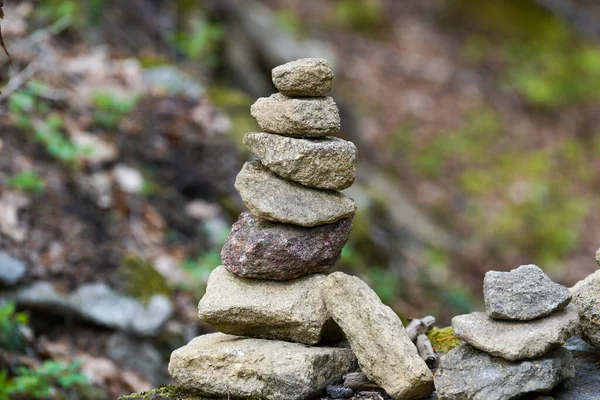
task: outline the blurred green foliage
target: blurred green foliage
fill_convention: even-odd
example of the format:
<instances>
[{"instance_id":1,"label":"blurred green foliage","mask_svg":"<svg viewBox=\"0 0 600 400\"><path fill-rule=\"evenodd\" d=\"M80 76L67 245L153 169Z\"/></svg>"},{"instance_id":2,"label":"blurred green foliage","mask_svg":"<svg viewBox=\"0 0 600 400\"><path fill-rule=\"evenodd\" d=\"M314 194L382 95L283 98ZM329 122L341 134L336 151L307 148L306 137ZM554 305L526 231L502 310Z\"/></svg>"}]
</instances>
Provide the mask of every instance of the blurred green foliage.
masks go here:
<instances>
[{"instance_id":1,"label":"blurred green foliage","mask_svg":"<svg viewBox=\"0 0 600 400\"><path fill-rule=\"evenodd\" d=\"M108 129L116 129L123 118L125 118L133 109L137 103L139 97L133 96L122 97L109 92L97 92L92 95L92 103L94 107L93 120L102 127Z\"/></svg>"},{"instance_id":2,"label":"blurred green foliage","mask_svg":"<svg viewBox=\"0 0 600 400\"><path fill-rule=\"evenodd\" d=\"M587 42L571 29L559 17L546 11L529 1L513 0L494 0L483 2L476 0L460 0L458 10L471 22L469 26L475 33L471 32L465 46L465 55L475 63L484 62L489 56L501 60L506 64L503 78L506 83L520 93L530 104L543 108L551 108L600 99L600 93L597 89L600 85L600 49L595 45Z\"/></svg>"},{"instance_id":3,"label":"blurred green foliage","mask_svg":"<svg viewBox=\"0 0 600 400\"><path fill-rule=\"evenodd\" d=\"M12 188L34 193L39 193L43 191L45 186L44 180L36 173L33 171L25 171L9 178L8 178L6 182L8 186Z\"/></svg>"},{"instance_id":4,"label":"blurred green foliage","mask_svg":"<svg viewBox=\"0 0 600 400\"><path fill-rule=\"evenodd\" d=\"M16 369L16 375L11 379L8 378L8 373L4 370L0 371L0 400L17 399L38 399L59 398L56 392L60 390L65 390L73 388L79 385L90 385L89 379L79 372L80 363L76 362L66 364L56 361L46 361L37 368L20 367Z\"/></svg>"},{"instance_id":5,"label":"blurred green foliage","mask_svg":"<svg viewBox=\"0 0 600 400\"><path fill-rule=\"evenodd\" d=\"M11 115L20 129L33 135L34 140L42 145L48 153L55 158L71 166L76 166L82 157L94 151L94 149L89 147L79 147L73 144L69 138L63 133L63 122L60 114L51 112L47 102L35 96L36 90L42 90L34 84L26 86L25 90L14 93L9 100L9 107L11 111Z\"/></svg>"},{"instance_id":6,"label":"blurred green foliage","mask_svg":"<svg viewBox=\"0 0 600 400\"><path fill-rule=\"evenodd\" d=\"M193 18L190 22L188 27L177 32L172 35L171 40L175 46L183 52L185 56L192 60L199 61L206 65L213 66L218 62L216 51L220 42L224 36L224 30L220 23L215 22L211 22L203 18Z\"/></svg>"},{"instance_id":7,"label":"blurred green foliage","mask_svg":"<svg viewBox=\"0 0 600 400\"><path fill-rule=\"evenodd\" d=\"M384 15L381 3L377 0L335 0L335 17L337 24L344 28L364 33L370 34L375 32L382 27Z\"/></svg>"},{"instance_id":8,"label":"blurred green foliage","mask_svg":"<svg viewBox=\"0 0 600 400\"><path fill-rule=\"evenodd\" d=\"M0 305L0 348L1 348L11 351L22 351L25 347L25 340L21 332L23 326L27 325L29 319L27 314L16 311L16 305L12 302L7 302Z\"/></svg>"}]
</instances>

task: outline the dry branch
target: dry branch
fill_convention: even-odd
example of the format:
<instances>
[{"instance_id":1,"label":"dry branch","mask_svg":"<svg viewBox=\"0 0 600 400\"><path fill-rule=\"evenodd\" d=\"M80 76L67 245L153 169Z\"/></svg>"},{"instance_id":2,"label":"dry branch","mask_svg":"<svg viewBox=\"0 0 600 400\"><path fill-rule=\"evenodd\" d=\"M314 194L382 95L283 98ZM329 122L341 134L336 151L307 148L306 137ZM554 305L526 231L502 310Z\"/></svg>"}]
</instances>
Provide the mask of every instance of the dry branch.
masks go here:
<instances>
[{"instance_id":1,"label":"dry branch","mask_svg":"<svg viewBox=\"0 0 600 400\"><path fill-rule=\"evenodd\" d=\"M427 316L420 319L413 319L406 328L406 332L411 340L411 341L415 342L418 336L422 334L426 334L434 325L436 321L434 316Z\"/></svg>"},{"instance_id":2,"label":"dry branch","mask_svg":"<svg viewBox=\"0 0 600 400\"><path fill-rule=\"evenodd\" d=\"M438 364L438 360L434 352L430 341L425 334L420 334L416 340L416 345L418 352L421 357L425 362L430 369L436 368Z\"/></svg>"}]
</instances>

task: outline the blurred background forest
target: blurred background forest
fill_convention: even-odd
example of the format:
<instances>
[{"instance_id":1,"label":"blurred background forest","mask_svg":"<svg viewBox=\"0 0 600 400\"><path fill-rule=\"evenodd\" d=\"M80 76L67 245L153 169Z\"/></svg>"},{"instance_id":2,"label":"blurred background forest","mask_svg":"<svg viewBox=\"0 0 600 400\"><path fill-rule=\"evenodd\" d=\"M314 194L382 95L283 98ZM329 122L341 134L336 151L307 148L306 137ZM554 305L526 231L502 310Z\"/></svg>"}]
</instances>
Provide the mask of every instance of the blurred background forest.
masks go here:
<instances>
[{"instance_id":1,"label":"blurred background forest","mask_svg":"<svg viewBox=\"0 0 600 400\"><path fill-rule=\"evenodd\" d=\"M330 61L336 73L332 95L341 109L343 138L356 142L360 156L357 181L347 192L358 204L353 233L337 267L366 279L384 300L406 319L433 313L443 325L454 315L481 308L481 283L486 270L508 270L523 264L536 263L555 280L570 285L596 269L593 257L600 235L600 4L591 0L339 0L317 1L295 0L5 0L1 29L13 61L0 57L0 309L0 400L25 398L109 399L169 382L165 369L170 351L211 328L197 321L197 305L209 274L220 262L220 250L230 227L244 207L232 184L248 153L241 143L244 134L258 129L248 110L257 97L276 92L269 78L272 67L297 58L322 57Z\"/></svg>"}]
</instances>

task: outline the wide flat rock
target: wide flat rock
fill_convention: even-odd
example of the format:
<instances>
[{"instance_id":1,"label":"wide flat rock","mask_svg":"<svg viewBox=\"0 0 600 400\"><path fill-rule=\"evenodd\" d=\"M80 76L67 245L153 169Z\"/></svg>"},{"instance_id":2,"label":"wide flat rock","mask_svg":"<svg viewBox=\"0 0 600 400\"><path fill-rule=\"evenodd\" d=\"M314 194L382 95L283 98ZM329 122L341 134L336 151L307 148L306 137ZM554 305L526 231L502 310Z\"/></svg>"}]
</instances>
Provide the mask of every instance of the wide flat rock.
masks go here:
<instances>
[{"instance_id":1,"label":"wide flat rock","mask_svg":"<svg viewBox=\"0 0 600 400\"><path fill-rule=\"evenodd\" d=\"M323 294L328 310L346 335L352 349L356 355L360 366L365 375L382 387L391 397L404 400L419 399L429 396L433 390L432 374L425 363L418 354L416 348L407 335L399 318L392 309L382 303L374 291L364 282L358 278L337 272L328 276L323 288Z\"/></svg>"},{"instance_id":2,"label":"wide flat rock","mask_svg":"<svg viewBox=\"0 0 600 400\"><path fill-rule=\"evenodd\" d=\"M311 399L324 390L326 386L339 380L346 373L356 369L356 358L350 349L341 347L311 347L299 344L280 341L246 338L217 333L197 337L185 346L172 352L169 367L169 373L178 384L199 394L211 397L238 399L297 400Z\"/></svg>"},{"instance_id":3,"label":"wide flat rock","mask_svg":"<svg viewBox=\"0 0 600 400\"><path fill-rule=\"evenodd\" d=\"M548 393L558 384L566 379L573 377L575 373L573 362L570 352L563 348L556 349L537 359L514 362L492 356L476 349L465 343L441 357L441 364L434 377L438 398L442 400L506 400L519 398L526 393Z\"/></svg>"},{"instance_id":4,"label":"wide flat rock","mask_svg":"<svg viewBox=\"0 0 600 400\"><path fill-rule=\"evenodd\" d=\"M567 287L553 282L540 268L534 265L523 265L508 272L488 271L484 279L484 298L487 312L490 317L496 319L519 320L531 320L549 315L558 310L564 309L571 300L571 295Z\"/></svg>"},{"instance_id":5,"label":"wide flat rock","mask_svg":"<svg viewBox=\"0 0 600 400\"><path fill-rule=\"evenodd\" d=\"M251 152L255 154L268 169L283 178L314 188L334 190L342 190L351 186L354 181L357 158L357 148L352 142L333 137L327 137L320 139L308 139L296 138L261 132L253 132L245 135L244 143Z\"/></svg>"},{"instance_id":6,"label":"wide flat rock","mask_svg":"<svg viewBox=\"0 0 600 400\"><path fill-rule=\"evenodd\" d=\"M334 74L330 65L326 60L317 58L304 58L275 67L272 71L272 80L277 89L283 94L290 97L305 96L322 96L329 92L332 87Z\"/></svg>"},{"instance_id":7,"label":"wide flat rock","mask_svg":"<svg viewBox=\"0 0 600 400\"><path fill-rule=\"evenodd\" d=\"M240 277L277 280L287 280L314 273L323 272L331 268L339 258L343 247L348 240L352 225L352 218L346 218L331 224L322 225L314 227L305 227L268 221L254 216L247 212L241 214L237 222L233 224L232 229L221 251L221 260L226 269Z\"/></svg>"},{"instance_id":8,"label":"wide flat rock","mask_svg":"<svg viewBox=\"0 0 600 400\"><path fill-rule=\"evenodd\" d=\"M312 275L289 281L277 281L239 278L221 266L215 269L209 277L206 292L199 304L199 318L224 333L258 338L284 340L308 344L318 344L322 338L329 341L342 338L342 333L326 309L321 289L326 279L325 275Z\"/></svg>"},{"instance_id":9,"label":"wide flat rock","mask_svg":"<svg viewBox=\"0 0 600 400\"><path fill-rule=\"evenodd\" d=\"M271 172L258 161L246 163L236 178L235 187L240 194L243 201L253 214L264 219L309 227L332 223L354 215L356 207L353 201L340 192L326 190L312 189L293 182L286 181Z\"/></svg>"},{"instance_id":10,"label":"wide flat rock","mask_svg":"<svg viewBox=\"0 0 600 400\"><path fill-rule=\"evenodd\" d=\"M251 115L255 118L261 129L266 132L302 137L322 137L339 133L341 123L338 108L334 101L331 97L319 97L291 98L277 92L269 97L259 98L251 107Z\"/></svg>"},{"instance_id":11,"label":"wide flat rock","mask_svg":"<svg viewBox=\"0 0 600 400\"><path fill-rule=\"evenodd\" d=\"M579 317L574 307L568 306L565 310L559 311L545 318L531 321L516 321L494 320L489 318L486 313L480 312L457 316L452 319L452 326L454 335L475 347L490 354L510 360L520 360L538 357L552 349L561 346L576 330Z\"/></svg>"},{"instance_id":12,"label":"wide flat rock","mask_svg":"<svg viewBox=\"0 0 600 400\"><path fill-rule=\"evenodd\" d=\"M573 304L577 309L580 317L579 334L582 338L592 345L600 348L600 270L598 270L575 285L571 290L573 297Z\"/></svg>"}]
</instances>

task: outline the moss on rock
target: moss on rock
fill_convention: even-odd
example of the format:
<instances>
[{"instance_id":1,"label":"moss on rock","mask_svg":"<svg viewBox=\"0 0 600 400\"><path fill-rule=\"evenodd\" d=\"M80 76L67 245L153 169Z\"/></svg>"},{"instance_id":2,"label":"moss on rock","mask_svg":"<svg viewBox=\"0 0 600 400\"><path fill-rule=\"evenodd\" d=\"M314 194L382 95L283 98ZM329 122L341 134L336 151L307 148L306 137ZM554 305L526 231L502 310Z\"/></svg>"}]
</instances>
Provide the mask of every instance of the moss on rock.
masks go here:
<instances>
[{"instance_id":1,"label":"moss on rock","mask_svg":"<svg viewBox=\"0 0 600 400\"><path fill-rule=\"evenodd\" d=\"M427 335L432 344L435 351L439 353L447 353L454 348L461 344L461 340L454 336L453 331L451 326L443 328L433 328Z\"/></svg>"}]
</instances>

